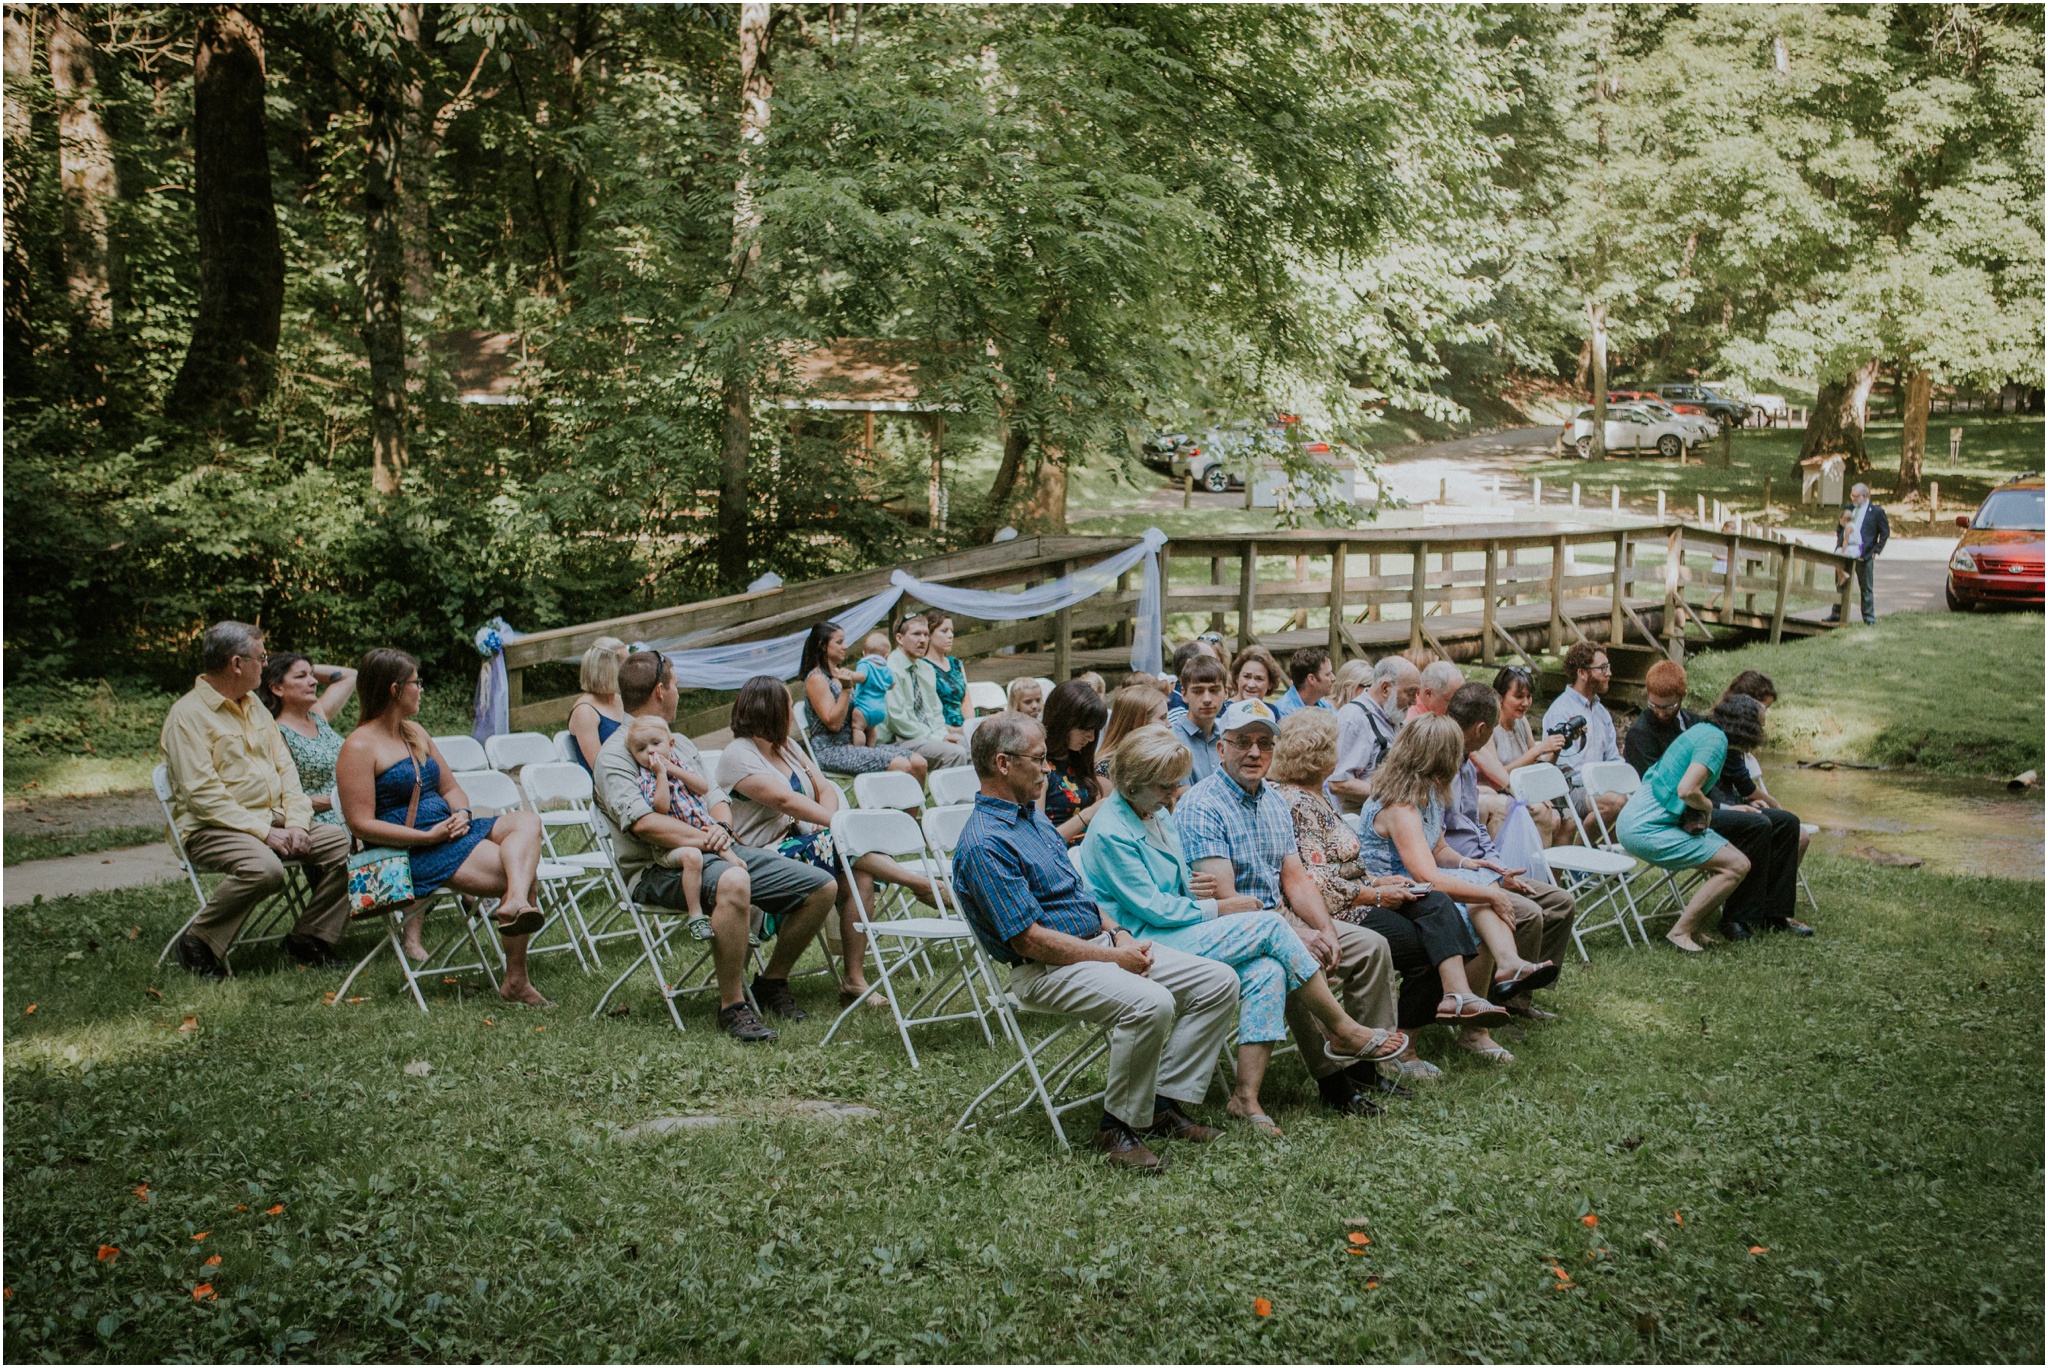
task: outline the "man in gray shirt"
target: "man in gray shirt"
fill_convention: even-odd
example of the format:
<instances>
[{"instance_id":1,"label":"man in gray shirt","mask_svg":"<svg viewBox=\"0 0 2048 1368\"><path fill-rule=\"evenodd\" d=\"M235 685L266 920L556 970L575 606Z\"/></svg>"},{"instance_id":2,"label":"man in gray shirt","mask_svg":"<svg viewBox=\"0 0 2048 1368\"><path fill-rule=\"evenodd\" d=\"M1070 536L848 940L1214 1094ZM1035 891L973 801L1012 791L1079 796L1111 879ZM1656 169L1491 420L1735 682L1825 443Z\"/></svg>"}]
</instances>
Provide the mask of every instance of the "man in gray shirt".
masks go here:
<instances>
[{"instance_id":1,"label":"man in gray shirt","mask_svg":"<svg viewBox=\"0 0 2048 1368\"><path fill-rule=\"evenodd\" d=\"M679 870L655 864L656 850L687 847L703 851L702 900L711 907L712 951L720 998L718 1027L743 1043L774 1040L777 1034L758 1018L741 987L750 933L750 906L760 906L775 941L773 955L752 986L754 999L766 1010L793 1021L805 1018L787 984L788 974L825 921L837 898L837 879L822 869L735 841L729 826L731 812L724 793L714 785L704 797L704 818L656 814L640 789L637 765L626 746L627 727L619 727L600 748L593 770L596 803L618 832L617 853L621 870L636 901L681 910L687 906ZM670 661L657 652L631 654L619 667L619 699L632 716L653 716L672 723L679 699ZM685 738L675 737L671 759L705 776L695 746Z\"/></svg>"},{"instance_id":2,"label":"man in gray shirt","mask_svg":"<svg viewBox=\"0 0 2048 1368\"><path fill-rule=\"evenodd\" d=\"M1368 796L1369 778L1401 725L1406 708L1414 700L1421 683L1417 666L1399 655L1390 655L1377 663L1371 684L1338 710L1337 761L1327 787L1343 811L1355 814Z\"/></svg>"}]
</instances>

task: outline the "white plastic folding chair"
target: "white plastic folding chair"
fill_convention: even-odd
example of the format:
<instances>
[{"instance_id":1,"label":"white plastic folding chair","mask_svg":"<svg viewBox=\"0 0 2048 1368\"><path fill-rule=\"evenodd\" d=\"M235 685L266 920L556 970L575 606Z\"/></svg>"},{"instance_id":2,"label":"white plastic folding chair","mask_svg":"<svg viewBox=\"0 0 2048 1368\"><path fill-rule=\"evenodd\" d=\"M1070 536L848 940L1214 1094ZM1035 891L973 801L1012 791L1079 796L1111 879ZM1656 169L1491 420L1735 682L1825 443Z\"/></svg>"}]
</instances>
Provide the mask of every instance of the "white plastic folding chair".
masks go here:
<instances>
[{"instance_id":1,"label":"white plastic folding chair","mask_svg":"<svg viewBox=\"0 0 2048 1368\"><path fill-rule=\"evenodd\" d=\"M1649 944L1645 918L1681 915L1690 895L1705 876L1697 870L1671 871L1645 862L1638 873L1631 877L1631 884L1648 883L1653 892L1644 895L1655 898L1651 911L1644 913L1644 901L1638 898L1633 887L1630 893L1631 911L1645 945ZM1581 785L1590 798L1610 792L1631 799L1641 785L1640 774L1626 761L1591 762L1580 768ZM1589 806L1600 841L1600 848L1616 854L1627 854L1596 806Z\"/></svg>"},{"instance_id":2,"label":"white plastic folding chair","mask_svg":"<svg viewBox=\"0 0 2048 1368\"><path fill-rule=\"evenodd\" d=\"M286 888L251 911L220 958L224 968L232 975L231 957L237 948L280 941L288 934L288 926L294 922L311 893L302 868L297 862L286 862ZM195 909L167 942L156 963L160 967L173 955L178 943L197 920L208 898L177 830L171 807L172 789L166 764L158 764L152 771L152 785L167 831L169 844L195 896Z\"/></svg>"},{"instance_id":3,"label":"white plastic folding chair","mask_svg":"<svg viewBox=\"0 0 2048 1368\"><path fill-rule=\"evenodd\" d=\"M977 938L971 946L973 969L979 977L983 997L1017 1058L969 1103L954 1125L957 1132L975 1128L977 1114L1014 1081L1022 1079L1023 1098L1007 1108L986 1117L987 1125L1008 1121L1035 1106L1041 1107L1062 1147L1073 1148L1061 1121L1065 1114L1102 1103L1107 1087L1088 1087L1094 1067L1109 1054L1111 1028L1079 1018L1040 1012L1028 1006L1008 990L997 967Z\"/></svg>"},{"instance_id":4,"label":"white plastic folding chair","mask_svg":"<svg viewBox=\"0 0 2048 1368\"><path fill-rule=\"evenodd\" d=\"M580 764L559 762L524 766L518 780L527 808L541 818L545 858L552 864L580 871L576 877L556 880L553 885L565 902L592 963L601 966L600 941L634 937L632 929L620 925L622 917L614 902L594 913L585 903L606 904L608 883L604 873L612 858L593 837L588 817L594 798L593 778Z\"/></svg>"},{"instance_id":5,"label":"white plastic folding chair","mask_svg":"<svg viewBox=\"0 0 2048 1368\"><path fill-rule=\"evenodd\" d=\"M1634 857L1593 846L1569 799L1569 785L1558 767L1537 763L1510 771L1512 796L1532 806L1544 802L1559 808L1580 832L1583 846L1560 845L1547 848L1543 854L1553 872L1565 876L1578 901L1578 912L1570 932L1583 961L1590 961L1582 936L1612 927L1620 930L1626 944L1633 944L1625 917L1636 914L1628 885L1637 863ZM1607 920L1593 921L1594 914L1604 907L1612 914Z\"/></svg>"},{"instance_id":6,"label":"white plastic folding chair","mask_svg":"<svg viewBox=\"0 0 2048 1368\"><path fill-rule=\"evenodd\" d=\"M591 966L578 933L579 925L570 891L578 879L589 877L586 869L549 858L544 852L536 871L536 893L547 921L531 935L527 952L530 957L567 949L574 954L587 974ZM495 815L526 810L525 798L518 783L505 771L488 769L458 773L454 777L468 798L475 815ZM563 933L560 940L550 941L550 931L560 926Z\"/></svg>"},{"instance_id":7,"label":"white plastic folding chair","mask_svg":"<svg viewBox=\"0 0 2048 1368\"><path fill-rule=\"evenodd\" d=\"M484 746L470 735L432 736L433 744L439 751L447 769L451 772L482 770L491 767Z\"/></svg>"},{"instance_id":8,"label":"white plastic folding chair","mask_svg":"<svg viewBox=\"0 0 2048 1368\"><path fill-rule=\"evenodd\" d=\"M722 748L699 750L698 757L704 778L715 784L717 769L723 753Z\"/></svg>"},{"instance_id":9,"label":"white plastic folding chair","mask_svg":"<svg viewBox=\"0 0 2048 1368\"><path fill-rule=\"evenodd\" d=\"M1805 895L1814 913L1818 915L1820 911L1817 901L1807 880L1802 859L1798 872L1798 881L1800 889ZM1801 822L1802 841L1808 842L1822 830L1818 825Z\"/></svg>"},{"instance_id":10,"label":"white plastic folding chair","mask_svg":"<svg viewBox=\"0 0 2048 1368\"><path fill-rule=\"evenodd\" d=\"M483 743L489 768L509 772L530 764L542 764L556 761L559 753L553 740L547 735L537 732L512 732L492 736Z\"/></svg>"},{"instance_id":11,"label":"white plastic folding chair","mask_svg":"<svg viewBox=\"0 0 2048 1368\"><path fill-rule=\"evenodd\" d=\"M963 744L971 744L972 737L979 726L985 719L985 715L976 714L968 716L964 719L961 730ZM949 768L961 768L959 765Z\"/></svg>"},{"instance_id":12,"label":"white plastic folding chair","mask_svg":"<svg viewBox=\"0 0 2048 1368\"><path fill-rule=\"evenodd\" d=\"M572 731L563 730L555 733L553 738L559 758L565 762L579 765L578 744Z\"/></svg>"},{"instance_id":13,"label":"white plastic folding chair","mask_svg":"<svg viewBox=\"0 0 2048 1368\"><path fill-rule=\"evenodd\" d=\"M920 826L907 813L893 809L852 809L834 813L831 825L837 858L856 904L857 926L867 936L880 980L840 1013L821 1043L827 1043L877 990L884 996L913 1069L920 1067L909 1033L911 1027L974 1019L989 1044L994 1042L987 1026L971 966L972 930L962 918L944 914L925 917L877 918L862 899L852 864L865 854L876 853L899 859L914 859L933 869L937 865ZM904 973L914 960L929 963L932 950L952 949L953 960L925 976L916 999L906 1007L897 987L912 982ZM963 991L969 1000L965 1010L953 1006Z\"/></svg>"},{"instance_id":14,"label":"white plastic folding chair","mask_svg":"<svg viewBox=\"0 0 2048 1368\"><path fill-rule=\"evenodd\" d=\"M932 771L928 777L927 784L933 804L941 807L962 804L971 804L980 790L980 779L971 766L953 766Z\"/></svg>"},{"instance_id":15,"label":"white plastic folding chair","mask_svg":"<svg viewBox=\"0 0 2048 1368\"><path fill-rule=\"evenodd\" d=\"M966 700L969 708L976 712L1000 712L1008 709L1007 694L1003 685L989 680L968 681Z\"/></svg>"},{"instance_id":16,"label":"white plastic folding chair","mask_svg":"<svg viewBox=\"0 0 2048 1368\"><path fill-rule=\"evenodd\" d=\"M929 803L923 787L910 773L892 770L855 775L853 779L853 791L857 806L862 809L891 808L906 811L921 809Z\"/></svg>"}]
</instances>

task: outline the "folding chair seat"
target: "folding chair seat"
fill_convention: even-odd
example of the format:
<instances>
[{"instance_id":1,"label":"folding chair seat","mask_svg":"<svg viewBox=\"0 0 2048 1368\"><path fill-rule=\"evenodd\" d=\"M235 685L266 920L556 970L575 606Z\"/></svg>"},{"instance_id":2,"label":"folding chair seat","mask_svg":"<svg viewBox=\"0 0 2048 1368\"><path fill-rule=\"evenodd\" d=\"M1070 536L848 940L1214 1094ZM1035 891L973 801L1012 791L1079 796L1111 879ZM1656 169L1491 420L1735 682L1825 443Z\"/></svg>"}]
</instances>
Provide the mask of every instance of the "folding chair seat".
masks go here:
<instances>
[{"instance_id":1,"label":"folding chair seat","mask_svg":"<svg viewBox=\"0 0 2048 1368\"><path fill-rule=\"evenodd\" d=\"M1686 903L1705 875L1699 871L1671 871L1645 862L1640 871L1631 877L1632 885L1647 881L1657 900L1649 914L1644 912L1632 886L1630 897L1637 930L1645 945L1650 944L1644 918L1681 915ZM1581 782L1591 797L1610 792L1626 798L1632 798L1641 785L1640 775L1625 761L1592 762L1581 769ZM1611 832L1596 806L1591 809L1602 849L1621 854L1627 853Z\"/></svg>"},{"instance_id":2,"label":"folding chair seat","mask_svg":"<svg viewBox=\"0 0 2048 1368\"><path fill-rule=\"evenodd\" d=\"M1625 917L1636 914L1628 883L1638 864L1634 857L1593 845L1570 802L1568 782L1556 766L1536 763L1510 771L1512 796L1532 806L1544 802L1556 807L1578 830L1585 846L1551 846L1543 854L1552 871L1565 877L1578 900L1578 912L1570 932L1583 962L1591 959L1583 944L1583 935L1614 927L1622 933L1625 944L1633 944ZM1594 914L1605 907L1612 914L1607 920L1593 921Z\"/></svg>"},{"instance_id":3,"label":"folding chair seat","mask_svg":"<svg viewBox=\"0 0 2048 1368\"><path fill-rule=\"evenodd\" d=\"M483 744L467 734L431 737L450 773L487 769L491 766Z\"/></svg>"},{"instance_id":4,"label":"folding chair seat","mask_svg":"<svg viewBox=\"0 0 2048 1368\"><path fill-rule=\"evenodd\" d=\"M489 768L509 772L530 764L550 763L558 758L557 746L549 736L536 732L515 732L491 736L484 744Z\"/></svg>"},{"instance_id":5,"label":"folding chair seat","mask_svg":"<svg viewBox=\"0 0 2048 1368\"><path fill-rule=\"evenodd\" d=\"M572 951L587 974L591 967L578 933L580 923L572 890L576 881L589 875L586 869L550 858L544 848L536 873L536 894L547 920L529 939L528 957L565 950ZM488 769L458 773L453 777L465 792L476 815L498 815L527 809L519 783L503 770ZM549 931L559 925L563 928L563 939L549 943Z\"/></svg>"},{"instance_id":6,"label":"folding chair seat","mask_svg":"<svg viewBox=\"0 0 2048 1368\"><path fill-rule=\"evenodd\" d=\"M853 792L858 809L891 808L906 811L921 809L929 803L923 787L911 774L900 771L883 771L853 776Z\"/></svg>"},{"instance_id":7,"label":"folding chair seat","mask_svg":"<svg viewBox=\"0 0 2048 1368\"><path fill-rule=\"evenodd\" d=\"M1002 712L1008 709L1007 693L1004 686L992 680L968 681L966 699L969 708L974 712Z\"/></svg>"},{"instance_id":8,"label":"folding chair seat","mask_svg":"<svg viewBox=\"0 0 2048 1368\"><path fill-rule=\"evenodd\" d=\"M878 989L883 994L913 1069L920 1068L909 1028L955 1020L974 1020L992 1044L971 967L972 930L961 916L947 914L881 919L863 902L852 866L863 854L882 854L906 863L914 860L931 870L939 866L918 823L906 813L895 809L853 809L834 812L831 825L836 856L856 904L858 928L866 935L877 967L879 982L842 1011L820 1043L827 1043ZM918 997L906 1009L897 990L898 978L916 959L930 965L930 951L952 948L953 964L932 970ZM965 1010L952 1006L963 991L969 999Z\"/></svg>"},{"instance_id":9,"label":"folding chair seat","mask_svg":"<svg viewBox=\"0 0 2048 1368\"><path fill-rule=\"evenodd\" d=\"M935 806L971 805L980 790L980 779L971 766L952 766L931 771L926 783Z\"/></svg>"},{"instance_id":10,"label":"folding chair seat","mask_svg":"<svg viewBox=\"0 0 2048 1368\"><path fill-rule=\"evenodd\" d=\"M280 892L253 909L238 928L235 936L220 958L223 967L232 975L231 957L237 949L284 940L310 896L310 887L301 864L289 861L285 862L286 884ZM205 906L208 897L177 830L171 807L173 794L166 765L160 763L152 770L152 787L167 829L169 845L195 896L195 910L167 942L156 963L160 968L173 954L179 941L190 930Z\"/></svg>"}]
</instances>

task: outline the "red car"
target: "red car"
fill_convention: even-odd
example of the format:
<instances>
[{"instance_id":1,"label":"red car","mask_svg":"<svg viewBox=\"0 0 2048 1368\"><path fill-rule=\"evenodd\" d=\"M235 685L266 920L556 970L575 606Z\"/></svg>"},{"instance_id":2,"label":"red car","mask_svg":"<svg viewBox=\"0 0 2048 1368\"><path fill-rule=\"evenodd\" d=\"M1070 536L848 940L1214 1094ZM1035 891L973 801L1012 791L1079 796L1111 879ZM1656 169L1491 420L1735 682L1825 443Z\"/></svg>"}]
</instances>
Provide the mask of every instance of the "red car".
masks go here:
<instances>
[{"instance_id":1,"label":"red car","mask_svg":"<svg viewBox=\"0 0 2048 1368\"><path fill-rule=\"evenodd\" d=\"M1965 532L1951 557L1946 590L1947 606L1953 611L1966 611L1980 604L2010 604L2043 607L2048 570L2044 568L2044 479L2040 476L2020 476L1989 493L1974 518L1958 517L1956 522Z\"/></svg>"}]
</instances>

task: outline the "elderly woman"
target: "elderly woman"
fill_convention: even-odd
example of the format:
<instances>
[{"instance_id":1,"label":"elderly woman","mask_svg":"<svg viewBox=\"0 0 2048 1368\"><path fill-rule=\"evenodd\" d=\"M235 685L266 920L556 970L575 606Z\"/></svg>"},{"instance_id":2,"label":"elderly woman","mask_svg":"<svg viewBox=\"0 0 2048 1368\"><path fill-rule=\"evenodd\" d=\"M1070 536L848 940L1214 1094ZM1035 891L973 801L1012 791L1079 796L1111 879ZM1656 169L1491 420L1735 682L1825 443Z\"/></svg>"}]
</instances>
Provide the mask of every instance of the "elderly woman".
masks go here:
<instances>
[{"instance_id":1,"label":"elderly woman","mask_svg":"<svg viewBox=\"0 0 2048 1368\"><path fill-rule=\"evenodd\" d=\"M1718 783L1731 746L1747 752L1763 742L1763 705L1744 694L1721 698L1707 718L1683 731L1646 775L1617 820L1616 833L1627 852L1666 871L1703 868L1709 872L1665 938L1678 949L1694 954L1704 949L1695 938L1696 930L1723 905L1750 871L1750 859L1708 826L1715 806L1709 794Z\"/></svg>"},{"instance_id":2,"label":"elderly woman","mask_svg":"<svg viewBox=\"0 0 2048 1368\"><path fill-rule=\"evenodd\" d=\"M1227 1109L1271 1138L1282 1132L1262 1110L1260 1088L1274 1045L1286 1037L1285 999L1298 993L1330 1041L1330 1054L1344 1059L1392 1059L1408 1047L1403 1032L1369 1029L1352 1019L1336 1000L1321 969L1286 920L1248 896L1214 899L1210 882L1189 872L1168 807L1191 768L1193 758L1166 727L1154 725L1132 732L1119 747L1109 773L1113 789L1080 847L1079 865L1099 904L1116 922L1135 935L1179 951L1227 963L1239 973L1241 997L1236 1083Z\"/></svg>"},{"instance_id":3,"label":"elderly woman","mask_svg":"<svg viewBox=\"0 0 2048 1368\"><path fill-rule=\"evenodd\" d=\"M1386 937L1396 970L1402 975L1398 1023L1408 1030L1431 1022L1461 1028L1473 1049L1491 1044L1485 1029L1506 1022L1509 1012L1471 992L1465 962L1481 948L1451 898L1433 890L1418 894L1406 874L1370 871L1362 860L1360 840L1331 807L1323 787L1336 766L1337 722L1332 713L1305 708L1283 722L1270 774L1292 810L1300 858L1324 897L1331 915L1366 927Z\"/></svg>"},{"instance_id":4,"label":"elderly woman","mask_svg":"<svg viewBox=\"0 0 2048 1368\"><path fill-rule=\"evenodd\" d=\"M1346 662L1336 673L1330 700L1331 708L1340 708L1351 701L1363 690L1371 687L1375 667L1371 661L1359 657Z\"/></svg>"},{"instance_id":5,"label":"elderly woman","mask_svg":"<svg viewBox=\"0 0 2048 1368\"><path fill-rule=\"evenodd\" d=\"M627 654L626 644L615 637L600 637L587 649L581 661L579 686L582 691L572 704L567 726L575 742L574 757L587 770L592 770L598 750L609 737L630 719L618 696L618 667Z\"/></svg>"},{"instance_id":6,"label":"elderly woman","mask_svg":"<svg viewBox=\"0 0 2048 1368\"><path fill-rule=\"evenodd\" d=\"M1263 700L1273 692L1282 674L1276 658L1263 646L1251 645L1238 652L1231 663L1230 676L1230 692L1226 703L1242 700Z\"/></svg>"},{"instance_id":7,"label":"elderly woman","mask_svg":"<svg viewBox=\"0 0 2048 1368\"><path fill-rule=\"evenodd\" d=\"M1459 872L1487 870L1493 877L1506 872L1497 862L1464 856L1455 851L1444 837L1444 816L1455 780L1465 759L1464 732L1453 720L1430 713L1404 724L1370 779L1370 795L1360 813L1361 861L1374 874L1399 873L1437 890L1465 907L1475 933L1494 959L1496 970L1488 997L1496 1002L1546 986L1557 979L1559 966L1549 960L1534 964L1520 957L1513 938L1514 909L1509 892L1494 883L1457 878ZM1458 1044L1493 1063L1511 1063L1513 1055L1488 1039L1465 1034Z\"/></svg>"}]
</instances>

